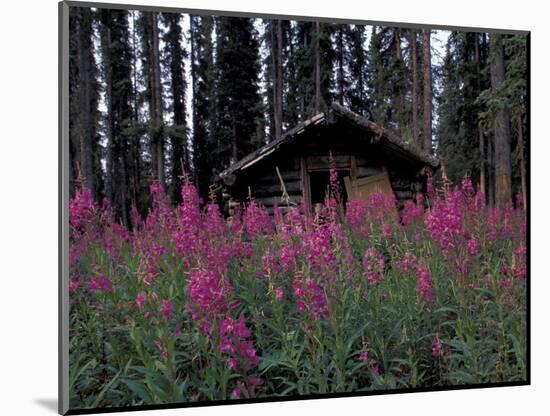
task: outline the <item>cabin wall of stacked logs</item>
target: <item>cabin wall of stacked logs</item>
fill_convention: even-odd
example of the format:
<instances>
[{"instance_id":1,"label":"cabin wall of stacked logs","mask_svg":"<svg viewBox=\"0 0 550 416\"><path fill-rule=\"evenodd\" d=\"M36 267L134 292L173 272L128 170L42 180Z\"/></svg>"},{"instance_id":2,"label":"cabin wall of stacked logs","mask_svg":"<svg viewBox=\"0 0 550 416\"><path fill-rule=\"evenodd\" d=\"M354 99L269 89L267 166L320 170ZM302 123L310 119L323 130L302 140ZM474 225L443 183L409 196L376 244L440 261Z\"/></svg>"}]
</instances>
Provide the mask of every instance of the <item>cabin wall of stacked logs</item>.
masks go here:
<instances>
[{"instance_id":1,"label":"cabin wall of stacked logs","mask_svg":"<svg viewBox=\"0 0 550 416\"><path fill-rule=\"evenodd\" d=\"M329 169L328 156L315 156L307 158L307 168L303 166L305 158L295 156L284 160L280 159L267 164L269 168L264 165L263 169L252 167L241 172L238 182L232 189L225 188L222 193L225 212L232 216L236 207L240 207L252 198L259 205L264 206L272 216L278 206L284 214L290 206L299 206L304 196L309 190L304 191L304 184L308 183L304 178L308 173L310 169ZM396 198L398 210L402 210L407 200L414 200L417 193L425 193L426 183L426 177L411 169L401 169L392 164L373 166L372 162L363 157L353 157L355 166L351 169L350 163L351 155L334 155L333 160L336 169L350 169L354 172L355 180L381 173L385 167L387 169L392 189ZM281 179L284 184L284 191L281 184Z\"/></svg>"}]
</instances>

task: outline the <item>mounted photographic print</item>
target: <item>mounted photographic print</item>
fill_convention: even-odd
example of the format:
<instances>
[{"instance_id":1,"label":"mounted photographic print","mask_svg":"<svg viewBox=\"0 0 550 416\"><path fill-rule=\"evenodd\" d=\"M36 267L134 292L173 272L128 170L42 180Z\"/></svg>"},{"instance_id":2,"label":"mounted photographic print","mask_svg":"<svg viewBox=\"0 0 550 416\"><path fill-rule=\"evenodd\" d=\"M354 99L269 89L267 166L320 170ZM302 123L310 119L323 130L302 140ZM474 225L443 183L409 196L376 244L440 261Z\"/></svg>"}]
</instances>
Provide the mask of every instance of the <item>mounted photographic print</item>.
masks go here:
<instances>
[{"instance_id":1,"label":"mounted photographic print","mask_svg":"<svg viewBox=\"0 0 550 416\"><path fill-rule=\"evenodd\" d=\"M365 21L75 2L61 2L60 13L60 413L69 414L457 389L529 384L529 32Z\"/></svg>"}]
</instances>

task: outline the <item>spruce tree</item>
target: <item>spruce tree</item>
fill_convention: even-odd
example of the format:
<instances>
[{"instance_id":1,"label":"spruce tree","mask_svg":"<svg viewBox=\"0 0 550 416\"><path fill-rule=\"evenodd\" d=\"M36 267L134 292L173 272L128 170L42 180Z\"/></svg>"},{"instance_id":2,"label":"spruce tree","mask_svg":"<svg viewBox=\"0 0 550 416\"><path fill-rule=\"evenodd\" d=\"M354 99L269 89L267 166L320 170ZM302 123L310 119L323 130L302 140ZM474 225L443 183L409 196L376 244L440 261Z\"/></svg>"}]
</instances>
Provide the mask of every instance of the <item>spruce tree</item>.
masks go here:
<instances>
[{"instance_id":1,"label":"spruce tree","mask_svg":"<svg viewBox=\"0 0 550 416\"><path fill-rule=\"evenodd\" d=\"M164 109L161 80L161 75L160 52L159 46L160 38L158 16L158 12L141 12L138 25L142 42L142 71L146 87L145 92L145 97L148 104L148 132L150 139L151 165L151 177L153 181L157 181L165 186L165 161L164 124L163 115Z\"/></svg>"},{"instance_id":2,"label":"spruce tree","mask_svg":"<svg viewBox=\"0 0 550 416\"><path fill-rule=\"evenodd\" d=\"M295 33L295 44L292 59L295 69L295 75L291 87L294 91L296 99L296 114L298 121L303 121L314 112L313 104L315 95L315 68L314 51L312 45L313 22L296 22Z\"/></svg>"},{"instance_id":3,"label":"spruce tree","mask_svg":"<svg viewBox=\"0 0 550 416\"><path fill-rule=\"evenodd\" d=\"M432 151L432 105L433 95L432 76L431 53L431 30L425 26L422 30L423 81L423 149L430 154Z\"/></svg>"},{"instance_id":4,"label":"spruce tree","mask_svg":"<svg viewBox=\"0 0 550 416\"><path fill-rule=\"evenodd\" d=\"M394 50L394 55L390 58L392 63L391 75L389 81L392 87L392 105L395 113L394 120L396 127L396 129L401 136L410 136L407 134L408 124L408 117L405 99L405 96L407 92L407 84L406 82L408 78L407 69L403 55L402 36L403 29L399 28L394 28L393 31L392 47Z\"/></svg>"},{"instance_id":5,"label":"spruce tree","mask_svg":"<svg viewBox=\"0 0 550 416\"><path fill-rule=\"evenodd\" d=\"M350 61L348 40L349 36L349 25L345 25L337 25L334 30L334 47L335 65L334 69L335 75L335 96L336 100L340 105L344 105L347 91L349 90L349 79L346 73L349 61Z\"/></svg>"},{"instance_id":6,"label":"spruce tree","mask_svg":"<svg viewBox=\"0 0 550 416\"><path fill-rule=\"evenodd\" d=\"M527 155L525 141L525 132L527 128L526 121L527 85L527 39L525 35L514 35L504 39L504 45L507 59L506 66L506 94L508 98L509 110L516 135L516 146L514 150L512 165L515 178L519 177L519 186L514 186L513 192L517 193L521 192L523 208L527 210L527 167L526 159Z\"/></svg>"},{"instance_id":7,"label":"spruce tree","mask_svg":"<svg viewBox=\"0 0 550 416\"><path fill-rule=\"evenodd\" d=\"M369 44L367 64L367 78L368 90L371 104L370 111L370 115L373 121L383 126L390 127L393 119L394 111L392 103L392 99L393 95L391 81L392 73L391 69L392 57L391 40L393 36L389 28L373 26Z\"/></svg>"},{"instance_id":8,"label":"spruce tree","mask_svg":"<svg viewBox=\"0 0 550 416\"><path fill-rule=\"evenodd\" d=\"M163 22L167 29L163 39L165 43L164 52L169 73L171 106L172 114L172 124L168 129L168 135L170 139L171 151L170 159L171 189L172 203L178 203L181 201L182 169L190 173L190 166L187 139L186 106L186 90L187 86L185 74L184 59L187 59L187 53L182 44L183 38L181 26L180 26L182 15L174 13L163 13L161 16Z\"/></svg>"},{"instance_id":9,"label":"spruce tree","mask_svg":"<svg viewBox=\"0 0 550 416\"><path fill-rule=\"evenodd\" d=\"M283 106L283 118L287 127L293 127L299 122L301 115L301 106L300 93L301 83L299 82L298 73L299 62L298 57L300 50L297 30L299 29L296 21L289 21L288 24L283 26L283 36L285 36L288 47L285 72L287 80Z\"/></svg>"},{"instance_id":10,"label":"spruce tree","mask_svg":"<svg viewBox=\"0 0 550 416\"><path fill-rule=\"evenodd\" d=\"M486 191L487 174L486 173L488 149L486 145L485 134L481 128L483 111L479 97L483 90L489 88L489 80L487 74L487 45L483 42L484 35L476 33L452 32L448 39L444 64L441 70L441 83L443 87L439 101L438 112L439 125L436 134L438 138L440 153L444 159L448 176L452 181L457 182L466 174L470 175L474 181L479 183L479 190Z\"/></svg>"},{"instance_id":11,"label":"spruce tree","mask_svg":"<svg viewBox=\"0 0 550 416\"><path fill-rule=\"evenodd\" d=\"M419 132L420 131L419 127L418 118L421 113L419 106L420 99L419 80L419 49L417 31L412 28L409 32L409 55L411 94L411 128L412 142L421 146Z\"/></svg>"},{"instance_id":12,"label":"spruce tree","mask_svg":"<svg viewBox=\"0 0 550 416\"><path fill-rule=\"evenodd\" d=\"M512 201L511 170L511 145L510 122L509 110L506 101L498 102L498 98L502 93L502 88L505 84L505 62L504 55L503 36L499 34L493 33L490 37L491 60L490 64L491 82L491 90L497 99L493 104L492 108L494 121L495 174L495 203L500 207L504 207L507 203Z\"/></svg>"},{"instance_id":13,"label":"spruce tree","mask_svg":"<svg viewBox=\"0 0 550 416\"><path fill-rule=\"evenodd\" d=\"M213 137L215 141L215 148L211 154L214 158L211 166L219 172L263 144L264 140L261 124L262 111L259 90L259 54L258 35L251 18L219 17L216 20L216 70L215 93L215 122L213 128Z\"/></svg>"},{"instance_id":14,"label":"spruce tree","mask_svg":"<svg viewBox=\"0 0 550 416\"><path fill-rule=\"evenodd\" d=\"M106 108L105 135L107 139L106 158L105 195L111 202L115 213L125 224L129 224L129 213L130 205L128 187L128 183L130 159L129 145L132 116L131 51L129 36L128 12L124 10L106 9L100 9L100 25L103 79L105 84L105 104Z\"/></svg>"},{"instance_id":15,"label":"spruce tree","mask_svg":"<svg viewBox=\"0 0 550 416\"><path fill-rule=\"evenodd\" d=\"M214 82L214 59L212 39L212 34L214 27L214 22L212 16L203 16L191 15L189 33L191 55L192 113L193 134L192 134L193 172L195 183L203 200L207 199L209 186L213 177L214 160L212 154L214 150L213 139L213 130L215 109Z\"/></svg>"},{"instance_id":16,"label":"spruce tree","mask_svg":"<svg viewBox=\"0 0 550 416\"><path fill-rule=\"evenodd\" d=\"M96 200L101 199L102 186L101 155L100 138L98 128L99 117L98 104L99 97L98 70L94 52L93 38L94 34L95 16L91 9L84 7L71 7L69 19L70 35L70 61L69 76L70 100L69 107L70 115L69 119L70 127L69 132L72 175L71 174L72 190L76 184L75 179L82 182L77 185L83 185L91 190Z\"/></svg>"},{"instance_id":17,"label":"spruce tree","mask_svg":"<svg viewBox=\"0 0 550 416\"><path fill-rule=\"evenodd\" d=\"M369 105L367 93L367 57L364 45L366 37L366 30L364 26L359 25L355 25L351 27L347 24L345 34L345 41L349 46L349 58L348 63L349 77L348 87L345 93L347 102L351 110L366 117L369 112Z\"/></svg>"},{"instance_id":18,"label":"spruce tree","mask_svg":"<svg viewBox=\"0 0 550 416\"><path fill-rule=\"evenodd\" d=\"M310 22L298 21L293 29L293 40L291 57L289 59L289 66L294 72L289 80L289 94L292 99L291 104L295 109L298 121L303 121L317 113L326 110L334 98L333 94L334 78L333 66L335 57L331 36L334 28L328 24L320 22Z\"/></svg>"},{"instance_id":19,"label":"spruce tree","mask_svg":"<svg viewBox=\"0 0 550 416\"><path fill-rule=\"evenodd\" d=\"M143 79L138 68L138 62L140 59L140 43L138 31L138 12L134 10L130 11L129 22L131 22L130 34L131 54L131 97L132 117L131 124L127 129L129 141L129 192L132 206L136 207L139 213L146 215L148 208L149 192L148 183L144 180L148 175L148 168L144 156L143 151L148 144L146 133L146 124L142 120L142 115L141 106L142 106L140 90L144 85Z\"/></svg>"},{"instance_id":20,"label":"spruce tree","mask_svg":"<svg viewBox=\"0 0 550 416\"><path fill-rule=\"evenodd\" d=\"M288 77L285 73L285 69L287 58L287 41L288 37L285 35L288 29L289 21L275 20L266 19L264 22L264 32L263 41L267 52L264 62L265 67L264 80L266 87L266 100L267 104L266 113L266 118L268 121L270 139L277 139L281 137L283 129L283 109L285 98L285 90Z\"/></svg>"},{"instance_id":21,"label":"spruce tree","mask_svg":"<svg viewBox=\"0 0 550 416\"><path fill-rule=\"evenodd\" d=\"M464 135L463 124L461 117L464 99L460 87L462 82L459 69L460 62L456 52L456 33L452 33L446 45L446 50L442 67L440 68L442 89L438 98L438 118L439 122L436 130L439 151L444 161L447 176L454 182L459 181L465 172L464 169L472 168L474 164L469 165L471 159L463 152L465 139Z\"/></svg>"}]
</instances>

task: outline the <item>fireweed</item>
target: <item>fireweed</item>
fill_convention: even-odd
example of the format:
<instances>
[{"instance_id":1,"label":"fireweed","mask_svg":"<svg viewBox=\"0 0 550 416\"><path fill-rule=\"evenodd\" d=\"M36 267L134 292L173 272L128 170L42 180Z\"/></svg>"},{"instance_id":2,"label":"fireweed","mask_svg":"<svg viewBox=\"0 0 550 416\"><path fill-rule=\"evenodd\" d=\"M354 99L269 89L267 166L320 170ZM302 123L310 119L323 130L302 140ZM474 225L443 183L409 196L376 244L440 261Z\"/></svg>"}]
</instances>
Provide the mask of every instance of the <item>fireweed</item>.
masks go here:
<instances>
[{"instance_id":1,"label":"fireweed","mask_svg":"<svg viewBox=\"0 0 550 416\"><path fill-rule=\"evenodd\" d=\"M369 284L373 285L380 281L384 281L384 272L385 264L384 260L379 252L374 249L369 247L366 252L363 261L364 272Z\"/></svg>"},{"instance_id":2,"label":"fireweed","mask_svg":"<svg viewBox=\"0 0 550 416\"><path fill-rule=\"evenodd\" d=\"M525 212L519 207L490 208L466 177L459 186L436 189L431 181L426 198L418 195L398 212L394 196L374 193L365 199L350 199L344 208L339 200L342 194L334 168L325 205L313 215L304 205L275 210L273 218L253 200L236 209L232 217L224 218L214 199L203 205L194 186L186 179L181 191L182 202L174 208L159 183L151 184L151 209L143 219L134 208L130 209L131 228L116 220L108 201L96 202L88 189L77 189L70 203L70 272L69 279L71 332L71 406L81 408L96 406L149 404L400 388L523 380L526 376L525 287L528 274Z\"/></svg>"},{"instance_id":3,"label":"fireweed","mask_svg":"<svg viewBox=\"0 0 550 416\"><path fill-rule=\"evenodd\" d=\"M430 303L434 301L434 296L432 291L431 276L430 270L426 266L422 265L417 265L417 284L419 301L424 304Z\"/></svg>"}]
</instances>

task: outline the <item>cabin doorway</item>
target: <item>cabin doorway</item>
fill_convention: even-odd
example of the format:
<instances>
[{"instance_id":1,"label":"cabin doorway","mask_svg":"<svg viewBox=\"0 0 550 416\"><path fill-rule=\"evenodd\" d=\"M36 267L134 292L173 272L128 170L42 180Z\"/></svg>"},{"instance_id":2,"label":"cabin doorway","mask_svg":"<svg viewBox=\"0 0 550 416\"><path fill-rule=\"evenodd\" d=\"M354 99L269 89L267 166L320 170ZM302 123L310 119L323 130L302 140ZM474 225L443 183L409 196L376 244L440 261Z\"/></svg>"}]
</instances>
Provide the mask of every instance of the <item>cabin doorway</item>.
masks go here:
<instances>
[{"instance_id":1,"label":"cabin doorway","mask_svg":"<svg viewBox=\"0 0 550 416\"><path fill-rule=\"evenodd\" d=\"M311 201L311 205L314 209L317 204L324 204L326 195L330 185L330 173L327 169L322 171L313 171L309 173L310 195ZM337 170L338 180L339 187L343 204L345 205L348 199L348 197L345 185L345 178L350 176L350 170Z\"/></svg>"}]
</instances>

